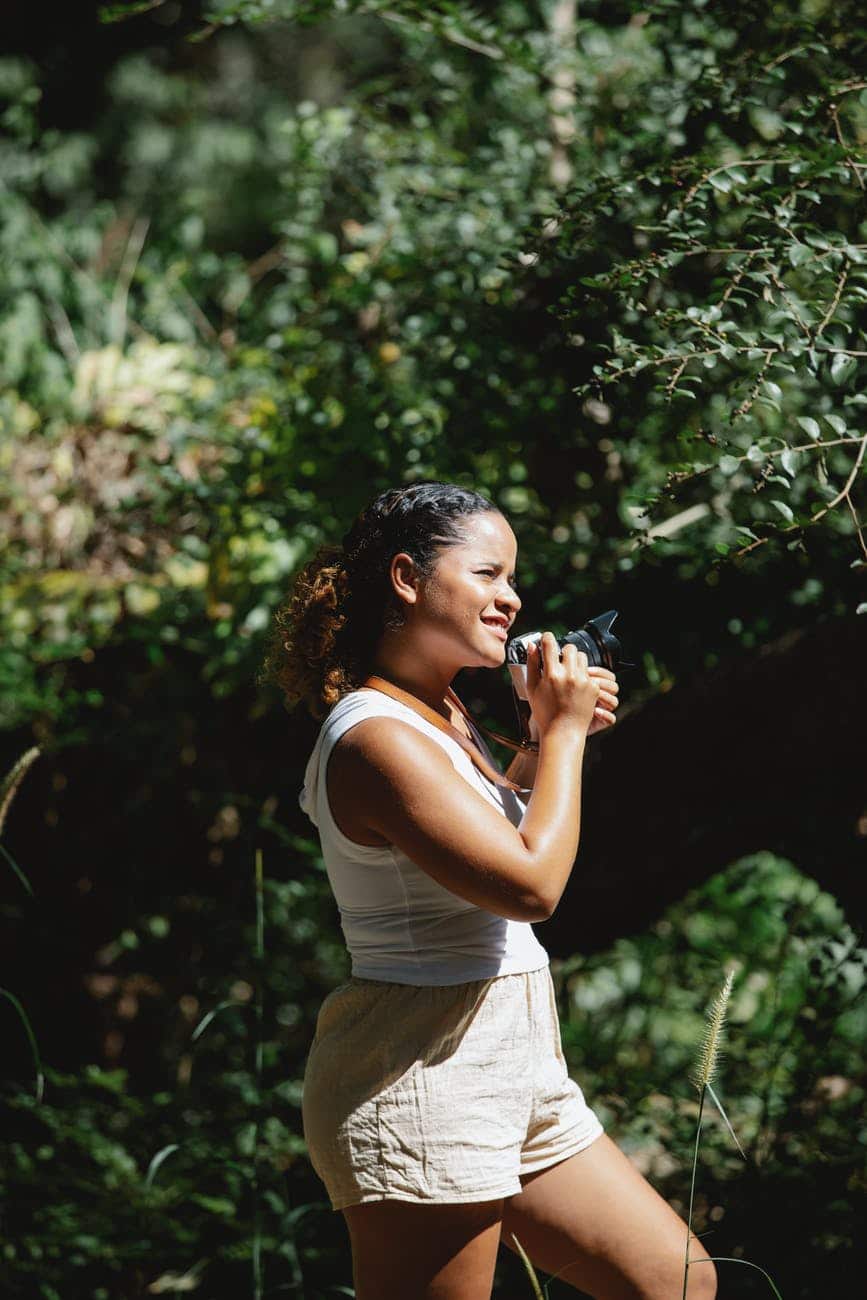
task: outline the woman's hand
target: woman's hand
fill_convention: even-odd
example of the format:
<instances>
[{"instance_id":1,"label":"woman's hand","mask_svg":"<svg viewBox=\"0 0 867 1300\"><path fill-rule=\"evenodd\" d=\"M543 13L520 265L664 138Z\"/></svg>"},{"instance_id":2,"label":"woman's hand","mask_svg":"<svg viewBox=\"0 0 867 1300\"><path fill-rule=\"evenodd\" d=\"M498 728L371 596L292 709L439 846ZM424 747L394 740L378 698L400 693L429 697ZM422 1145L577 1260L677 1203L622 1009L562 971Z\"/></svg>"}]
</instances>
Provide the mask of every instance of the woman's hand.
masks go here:
<instances>
[{"instance_id":1,"label":"woman's hand","mask_svg":"<svg viewBox=\"0 0 867 1300\"><path fill-rule=\"evenodd\" d=\"M615 713L619 703L619 684L615 675L611 670L600 666L588 666L587 671L589 677L596 678L600 684L600 691L594 711L594 715L587 731L588 736L610 728L616 721ZM539 740L540 734L539 727L534 714L531 712L528 725L530 738L535 741Z\"/></svg>"},{"instance_id":2,"label":"woman's hand","mask_svg":"<svg viewBox=\"0 0 867 1300\"><path fill-rule=\"evenodd\" d=\"M615 675L612 671L600 666L590 666L587 671L589 676L593 677L600 681L601 688L594 711L594 717L587 731L588 737L613 725L616 721L615 714L618 704L619 685Z\"/></svg>"},{"instance_id":3,"label":"woman's hand","mask_svg":"<svg viewBox=\"0 0 867 1300\"><path fill-rule=\"evenodd\" d=\"M591 674L586 654L570 643L563 647L562 655L553 633L544 632L539 643L528 645L527 670L527 696L540 737L544 737L548 731L565 726L586 734L594 720L594 713L602 688L601 682Z\"/></svg>"}]
</instances>

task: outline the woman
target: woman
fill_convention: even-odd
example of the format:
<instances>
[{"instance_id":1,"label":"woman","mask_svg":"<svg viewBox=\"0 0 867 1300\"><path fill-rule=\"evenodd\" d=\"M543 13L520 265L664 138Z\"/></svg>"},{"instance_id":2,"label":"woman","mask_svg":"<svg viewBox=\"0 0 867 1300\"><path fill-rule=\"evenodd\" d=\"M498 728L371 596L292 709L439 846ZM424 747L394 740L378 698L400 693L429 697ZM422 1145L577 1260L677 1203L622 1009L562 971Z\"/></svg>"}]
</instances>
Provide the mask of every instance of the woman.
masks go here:
<instances>
[{"instance_id":1,"label":"woman","mask_svg":"<svg viewBox=\"0 0 867 1300\"><path fill-rule=\"evenodd\" d=\"M303 698L317 717L328 710L306 772L302 805L318 828L352 963L352 977L323 1002L305 1076L303 1118L311 1159L349 1228L357 1300L488 1300L499 1243L518 1239L534 1264L601 1300L680 1298L687 1227L611 1141L564 1066L547 956L530 925L551 916L568 879L579 845L581 769L588 734L614 724L618 690L615 676L569 645L561 657L550 632L528 662L528 693L538 754L519 753L503 781L481 737L449 695L450 682L461 668L500 668L520 600L515 587L516 539L506 519L486 498L453 485L425 482L383 493L360 515L339 548L321 553L301 574L279 618L270 665L291 703ZM713 1264L689 1268L689 1300L708 1300L716 1293ZM690 1260L707 1260L707 1253L692 1239Z\"/></svg>"}]
</instances>

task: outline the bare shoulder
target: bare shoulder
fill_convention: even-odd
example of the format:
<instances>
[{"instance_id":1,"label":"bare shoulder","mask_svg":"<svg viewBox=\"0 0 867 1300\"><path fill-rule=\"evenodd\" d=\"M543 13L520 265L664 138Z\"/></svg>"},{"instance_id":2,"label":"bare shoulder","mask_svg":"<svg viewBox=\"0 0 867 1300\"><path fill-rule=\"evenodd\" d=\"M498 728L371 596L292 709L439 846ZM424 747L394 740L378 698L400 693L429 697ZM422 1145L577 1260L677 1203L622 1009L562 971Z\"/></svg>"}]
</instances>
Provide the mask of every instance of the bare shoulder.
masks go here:
<instances>
[{"instance_id":1,"label":"bare shoulder","mask_svg":"<svg viewBox=\"0 0 867 1300\"><path fill-rule=\"evenodd\" d=\"M457 775L442 747L409 723L392 717L380 716L361 720L334 744L328 764L327 789L330 808L338 827L351 840L367 847L382 847L391 842L383 827L382 811L387 808L411 810L416 795L429 787L431 779L438 784Z\"/></svg>"},{"instance_id":2,"label":"bare shoulder","mask_svg":"<svg viewBox=\"0 0 867 1300\"><path fill-rule=\"evenodd\" d=\"M361 720L341 737L332 750L329 768L339 778L362 783L365 788L400 785L409 774L454 772L454 768L441 745L408 722L389 716L380 716Z\"/></svg>"},{"instance_id":3,"label":"bare shoulder","mask_svg":"<svg viewBox=\"0 0 867 1300\"><path fill-rule=\"evenodd\" d=\"M469 902L511 919L536 920L544 916L526 845L517 828L458 771L444 747L436 739L401 719L380 716L359 721L335 745L328 765L327 786L332 815L345 835L358 844L379 847L387 844L397 848L446 889Z\"/></svg>"}]
</instances>

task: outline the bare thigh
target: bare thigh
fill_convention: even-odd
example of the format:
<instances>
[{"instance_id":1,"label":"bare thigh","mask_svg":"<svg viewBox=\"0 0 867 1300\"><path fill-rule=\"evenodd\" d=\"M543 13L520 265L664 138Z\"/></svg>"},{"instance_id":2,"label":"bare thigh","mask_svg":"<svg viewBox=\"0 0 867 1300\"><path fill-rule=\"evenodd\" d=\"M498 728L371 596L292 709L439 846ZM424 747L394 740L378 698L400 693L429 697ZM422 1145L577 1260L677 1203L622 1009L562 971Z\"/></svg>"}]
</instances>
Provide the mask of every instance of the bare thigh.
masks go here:
<instances>
[{"instance_id":1,"label":"bare thigh","mask_svg":"<svg viewBox=\"0 0 867 1300\"><path fill-rule=\"evenodd\" d=\"M535 1266L600 1300L681 1300L688 1226L646 1180L613 1141L603 1134L585 1150L550 1168L522 1179L523 1191L504 1202L502 1233L503 1243L513 1248L512 1233L516 1236ZM693 1235L690 1239L689 1300L711 1300L716 1292L715 1267L701 1243Z\"/></svg>"},{"instance_id":2,"label":"bare thigh","mask_svg":"<svg viewBox=\"0 0 867 1300\"><path fill-rule=\"evenodd\" d=\"M353 1206L343 1210L351 1238L356 1300L490 1300L502 1222L503 1200L497 1200L465 1205L427 1205L386 1200Z\"/></svg>"}]
</instances>

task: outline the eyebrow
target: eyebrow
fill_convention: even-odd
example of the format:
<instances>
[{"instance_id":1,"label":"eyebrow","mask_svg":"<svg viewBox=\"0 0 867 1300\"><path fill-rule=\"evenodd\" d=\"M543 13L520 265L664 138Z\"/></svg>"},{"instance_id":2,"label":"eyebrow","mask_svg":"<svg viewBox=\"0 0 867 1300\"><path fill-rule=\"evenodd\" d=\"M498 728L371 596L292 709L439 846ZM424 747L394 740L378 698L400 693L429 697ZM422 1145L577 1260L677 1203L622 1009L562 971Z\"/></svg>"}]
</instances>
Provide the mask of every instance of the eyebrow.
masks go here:
<instances>
[{"instance_id":1,"label":"eyebrow","mask_svg":"<svg viewBox=\"0 0 867 1300\"><path fill-rule=\"evenodd\" d=\"M476 562L481 565L486 565L501 570L507 567L499 561L491 559L481 559ZM513 570L509 575L510 579L516 579L516 570Z\"/></svg>"}]
</instances>

